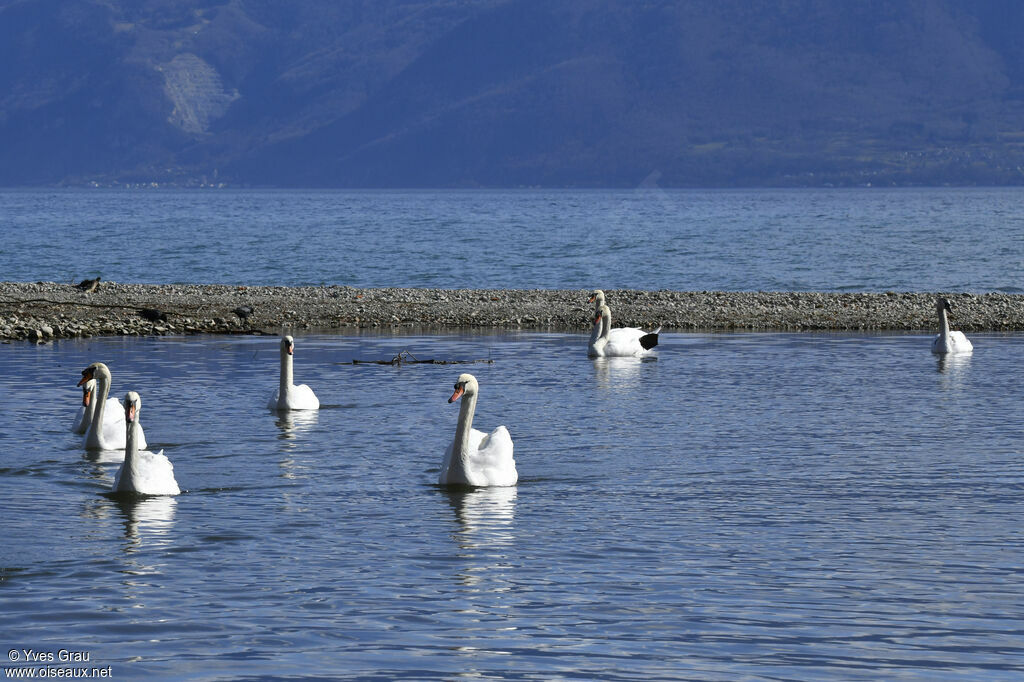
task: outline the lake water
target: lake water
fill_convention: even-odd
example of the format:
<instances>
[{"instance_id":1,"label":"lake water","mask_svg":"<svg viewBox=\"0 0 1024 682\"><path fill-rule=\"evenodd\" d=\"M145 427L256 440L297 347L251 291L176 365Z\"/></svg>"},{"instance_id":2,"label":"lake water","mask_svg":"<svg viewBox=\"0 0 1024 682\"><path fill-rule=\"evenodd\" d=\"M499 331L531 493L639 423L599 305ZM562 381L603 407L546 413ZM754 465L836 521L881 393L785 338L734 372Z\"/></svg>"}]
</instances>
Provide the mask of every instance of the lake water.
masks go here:
<instances>
[{"instance_id":1,"label":"lake water","mask_svg":"<svg viewBox=\"0 0 1024 682\"><path fill-rule=\"evenodd\" d=\"M717 191L642 189L627 191L214 191L124 190L0 191L0 279L67 282L97 276L118 282L386 286L461 288L614 288L703 290L1024 292L1024 187L989 189L730 190Z\"/></svg>"},{"instance_id":2,"label":"lake water","mask_svg":"<svg viewBox=\"0 0 1024 682\"><path fill-rule=\"evenodd\" d=\"M583 335L519 334L428 336L305 336L297 338L295 376L318 392L321 411L282 417L262 409L277 380L277 340L263 337L111 338L0 345L0 496L4 530L0 553L0 640L12 653L82 651L117 679L407 679L798 680L1018 680L1024 675L1024 430L1020 373L1024 334L973 334L974 355L943 362L928 353L928 336L833 334L663 334L657 360L588 360ZM111 365L114 395L139 390L147 438L171 458L183 495L127 502L106 497L117 464L89 459L70 432L80 370L96 359ZM482 385L475 426L509 426L521 480L515 488L449 492L433 485L459 409L446 402L457 374L473 372ZM465 365L351 365L353 359L388 359L405 349L422 359L488 361Z\"/></svg>"}]
</instances>

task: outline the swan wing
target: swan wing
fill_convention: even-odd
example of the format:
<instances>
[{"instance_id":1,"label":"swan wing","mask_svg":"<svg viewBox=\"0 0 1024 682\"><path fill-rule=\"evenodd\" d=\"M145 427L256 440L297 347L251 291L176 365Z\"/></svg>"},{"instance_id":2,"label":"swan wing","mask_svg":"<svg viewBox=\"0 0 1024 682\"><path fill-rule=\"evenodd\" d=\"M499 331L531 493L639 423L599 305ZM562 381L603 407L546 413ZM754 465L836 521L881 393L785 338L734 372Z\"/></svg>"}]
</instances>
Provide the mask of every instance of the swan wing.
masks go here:
<instances>
[{"instance_id":1,"label":"swan wing","mask_svg":"<svg viewBox=\"0 0 1024 682\"><path fill-rule=\"evenodd\" d=\"M471 461L473 473L485 481L476 485L507 486L514 485L518 479L518 475L513 454L513 443L506 426L499 426L489 434L485 435L481 432L473 430L481 436L473 449Z\"/></svg>"},{"instance_id":2,"label":"swan wing","mask_svg":"<svg viewBox=\"0 0 1024 682\"><path fill-rule=\"evenodd\" d=\"M936 354L955 353L967 353L973 351L973 345L966 337L964 333L960 331L950 331L948 335L944 338L942 334L939 334L934 337L931 347L931 352Z\"/></svg>"},{"instance_id":3,"label":"swan wing","mask_svg":"<svg viewBox=\"0 0 1024 682\"><path fill-rule=\"evenodd\" d=\"M604 356L632 356L645 353L657 344L657 335L660 330L650 333L638 328L615 328L608 333L608 342L604 350Z\"/></svg>"},{"instance_id":4,"label":"swan wing","mask_svg":"<svg viewBox=\"0 0 1024 682\"><path fill-rule=\"evenodd\" d=\"M280 388L275 391L268 404L268 408L274 410L312 410L319 409L320 403L312 389L307 385L295 385L288 387L282 400L280 394Z\"/></svg>"},{"instance_id":5,"label":"swan wing","mask_svg":"<svg viewBox=\"0 0 1024 682\"><path fill-rule=\"evenodd\" d=\"M967 338L963 332L957 331L950 331L950 352L958 353L959 352L969 352L973 351L973 345Z\"/></svg>"},{"instance_id":6,"label":"swan wing","mask_svg":"<svg viewBox=\"0 0 1024 682\"><path fill-rule=\"evenodd\" d=\"M173 466L162 450L157 453L142 451L138 451L132 477L127 475L125 463L122 463L115 480L114 490L121 492L133 492L152 495L176 495L181 492L173 473Z\"/></svg>"}]
</instances>

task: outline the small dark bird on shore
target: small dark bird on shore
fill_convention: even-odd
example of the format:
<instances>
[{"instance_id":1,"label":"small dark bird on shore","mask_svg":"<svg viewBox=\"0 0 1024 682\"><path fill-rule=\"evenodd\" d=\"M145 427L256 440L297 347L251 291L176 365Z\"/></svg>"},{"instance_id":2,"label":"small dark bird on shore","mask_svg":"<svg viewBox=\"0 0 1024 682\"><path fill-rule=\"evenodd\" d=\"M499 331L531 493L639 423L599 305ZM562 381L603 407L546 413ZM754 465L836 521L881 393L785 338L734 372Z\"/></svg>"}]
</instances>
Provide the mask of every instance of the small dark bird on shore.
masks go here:
<instances>
[{"instance_id":1,"label":"small dark bird on shore","mask_svg":"<svg viewBox=\"0 0 1024 682\"><path fill-rule=\"evenodd\" d=\"M246 305L236 307L233 311L240 319L244 320L248 318L254 314L254 310L252 306Z\"/></svg>"},{"instance_id":2,"label":"small dark bird on shore","mask_svg":"<svg viewBox=\"0 0 1024 682\"><path fill-rule=\"evenodd\" d=\"M75 286L86 293L90 293L96 291L99 287L101 277L97 277L94 279L84 279Z\"/></svg>"},{"instance_id":3,"label":"small dark bird on shore","mask_svg":"<svg viewBox=\"0 0 1024 682\"><path fill-rule=\"evenodd\" d=\"M151 321L155 322L159 321L166 322L168 318L167 313L156 309L148 308L143 308L138 311L138 314L145 319Z\"/></svg>"}]
</instances>

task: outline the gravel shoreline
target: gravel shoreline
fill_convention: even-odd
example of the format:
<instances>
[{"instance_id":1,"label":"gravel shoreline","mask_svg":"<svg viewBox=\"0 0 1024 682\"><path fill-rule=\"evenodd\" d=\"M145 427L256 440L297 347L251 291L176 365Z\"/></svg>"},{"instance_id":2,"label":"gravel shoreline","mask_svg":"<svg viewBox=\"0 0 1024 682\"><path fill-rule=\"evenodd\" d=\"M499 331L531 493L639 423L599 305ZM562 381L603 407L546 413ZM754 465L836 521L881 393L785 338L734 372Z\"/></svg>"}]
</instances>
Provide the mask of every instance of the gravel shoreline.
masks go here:
<instances>
[{"instance_id":1,"label":"gravel shoreline","mask_svg":"<svg viewBox=\"0 0 1024 682\"><path fill-rule=\"evenodd\" d=\"M52 339L112 335L156 335L210 333L278 334L283 330L337 330L378 329L402 334L472 328L588 332L592 307L587 301L590 289L566 290L464 290L389 288L362 289L345 286L287 287L208 285L152 285L100 282L97 291L86 292L70 284L0 282L0 339L46 342ZM929 331L936 330L935 293L859 293L668 291L605 290L615 326L639 326L650 329L662 324L665 331L772 331L857 330ZM1024 331L1024 295L946 293L952 304L951 324L965 331Z\"/></svg>"}]
</instances>

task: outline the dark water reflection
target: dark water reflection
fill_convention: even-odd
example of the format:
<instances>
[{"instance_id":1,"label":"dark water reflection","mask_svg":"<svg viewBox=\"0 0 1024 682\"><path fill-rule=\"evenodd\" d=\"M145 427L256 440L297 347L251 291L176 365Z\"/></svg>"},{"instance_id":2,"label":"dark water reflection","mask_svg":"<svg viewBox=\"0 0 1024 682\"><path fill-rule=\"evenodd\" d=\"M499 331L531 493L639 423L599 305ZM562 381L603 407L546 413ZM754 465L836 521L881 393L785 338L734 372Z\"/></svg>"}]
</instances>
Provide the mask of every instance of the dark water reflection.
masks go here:
<instances>
[{"instance_id":1,"label":"dark water reflection","mask_svg":"<svg viewBox=\"0 0 1024 682\"><path fill-rule=\"evenodd\" d=\"M586 359L583 335L517 334L385 337L299 336L295 380L313 386L324 408L281 415L263 407L276 382L277 342L268 338L93 339L42 346L0 345L4 389L0 395L0 496L5 524L0 554L0 632L10 648L79 647L116 676L221 679L273 677L450 679L459 676L553 679L1014 679L1024 674L1024 530L1024 433L1018 370L1024 335L972 335L973 356L935 358L926 335L784 334L664 335L657 359ZM68 430L76 405L78 372L94 359L111 365L115 395L137 389L144 397L146 437L172 460L183 494L175 498L108 497L118 458L89 456ZM505 423L515 442L521 484L505 489L447 490L433 485L459 409L447 403L454 377L468 369L482 385L475 426L485 431ZM403 350L442 360L494 360L465 366L344 364L354 359L389 358Z\"/></svg>"}]
</instances>

